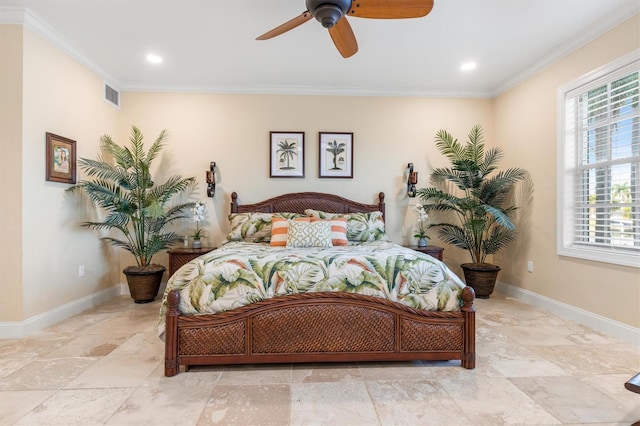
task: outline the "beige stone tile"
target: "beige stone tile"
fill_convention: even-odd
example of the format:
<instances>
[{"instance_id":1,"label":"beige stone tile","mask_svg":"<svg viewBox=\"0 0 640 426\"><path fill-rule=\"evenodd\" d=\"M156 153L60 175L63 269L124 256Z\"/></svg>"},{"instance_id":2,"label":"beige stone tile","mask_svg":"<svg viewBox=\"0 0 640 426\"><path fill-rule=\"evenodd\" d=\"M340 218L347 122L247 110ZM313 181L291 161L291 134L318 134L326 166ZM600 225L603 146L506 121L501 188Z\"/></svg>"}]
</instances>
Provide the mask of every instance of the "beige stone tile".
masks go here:
<instances>
[{"instance_id":1,"label":"beige stone tile","mask_svg":"<svg viewBox=\"0 0 640 426\"><path fill-rule=\"evenodd\" d=\"M202 413L211 394L212 387L160 387L139 387L130 397L106 423L108 425L118 426L133 425L140 426L147 425L152 426L163 425L195 425Z\"/></svg>"},{"instance_id":2,"label":"beige stone tile","mask_svg":"<svg viewBox=\"0 0 640 426\"><path fill-rule=\"evenodd\" d=\"M76 357L102 357L109 354L128 339L122 336L105 335L101 334L83 334L65 344L59 348L47 354L43 356L46 358Z\"/></svg>"},{"instance_id":3,"label":"beige stone tile","mask_svg":"<svg viewBox=\"0 0 640 426\"><path fill-rule=\"evenodd\" d=\"M38 406L26 416L16 423L16 425L54 425L77 426L102 425L106 423L116 411L135 390L131 388L115 388L109 389L63 390L58 392Z\"/></svg>"},{"instance_id":4,"label":"beige stone tile","mask_svg":"<svg viewBox=\"0 0 640 426\"><path fill-rule=\"evenodd\" d=\"M563 422L568 423L609 422L630 421L637 420L634 415L630 414L620 403L591 386L575 377L540 377L536 378L515 378L510 380L547 411Z\"/></svg>"},{"instance_id":5,"label":"beige stone tile","mask_svg":"<svg viewBox=\"0 0 640 426\"><path fill-rule=\"evenodd\" d=\"M198 422L198 426L215 425L271 425L275 426L288 425L290 421L290 385L283 384L279 385L227 385L215 386L211 396Z\"/></svg>"},{"instance_id":6,"label":"beige stone tile","mask_svg":"<svg viewBox=\"0 0 640 426\"><path fill-rule=\"evenodd\" d=\"M192 366L188 372L183 371L176 375L171 377L164 377L164 362L161 362L142 384L142 386L182 387L213 386L217 384L225 367L223 366Z\"/></svg>"},{"instance_id":7,"label":"beige stone tile","mask_svg":"<svg viewBox=\"0 0 640 426\"><path fill-rule=\"evenodd\" d=\"M0 359L0 379L1 379L13 373L22 368L28 364L36 360L38 358L8 358L6 359Z\"/></svg>"},{"instance_id":8,"label":"beige stone tile","mask_svg":"<svg viewBox=\"0 0 640 426\"><path fill-rule=\"evenodd\" d=\"M73 340L76 336L69 334L50 333L46 332L41 332L35 335L21 339L12 339L0 341L0 358L4 359L9 358L30 358L43 356Z\"/></svg>"},{"instance_id":9,"label":"beige stone tile","mask_svg":"<svg viewBox=\"0 0 640 426\"><path fill-rule=\"evenodd\" d=\"M364 382L337 382L335 383L297 383L291 385L291 425L303 425L307 426L314 425L346 425L350 426L365 425L375 425L379 424L373 403L368 394Z\"/></svg>"},{"instance_id":10,"label":"beige stone tile","mask_svg":"<svg viewBox=\"0 0 640 426\"><path fill-rule=\"evenodd\" d=\"M627 390L623 385L634 375L618 374L607 375L577 376L578 379L590 385L594 388L613 399L619 404L637 420L640 421L640 395Z\"/></svg>"},{"instance_id":11,"label":"beige stone tile","mask_svg":"<svg viewBox=\"0 0 640 426\"><path fill-rule=\"evenodd\" d=\"M475 305L477 310L476 319L480 325L495 326L503 326L507 325L512 326L520 325L545 324L553 323L558 325L566 323L563 320L544 311L530 306L511 298L505 298L498 295L496 297L492 296L489 300L476 299Z\"/></svg>"},{"instance_id":12,"label":"beige stone tile","mask_svg":"<svg viewBox=\"0 0 640 426\"><path fill-rule=\"evenodd\" d=\"M628 345L561 345L557 346L540 346L531 348L536 354L554 363L569 373L573 375L618 374L636 374L640 369L640 358L637 351L630 350Z\"/></svg>"},{"instance_id":13,"label":"beige stone tile","mask_svg":"<svg viewBox=\"0 0 640 426\"><path fill-rule=\"evenodd\" d=\"M62 358L60 359L42 359L36 360L0 380L0 390L35 390L60 389L97 363L95 358Z\"/></svg>"},{"instance_id":14,"label":"beige stone tile","mask_svg":"<svg viewBox=\"0 0 640 426\"><path fill-rule=\"evenodd\" d=\"M394 381L366 381L366 386L373 402L382 425L467 425L471 426L476 424L463 413L442 387L437 380L413 380L405 381L398 380Z\"/></svg>"},{"instance_id":15,"label":"beige stone tile","mask_svg":"<svg viewBox=\"0 0 640 426\"><path fill-rule=\"evenodd\" d=\"M67 389L76 388L139 387L159 365L164 362L163 343L150 331L146 333L141 333L134 336L108 355L102 358L66 386Z\"/></svg>"},{"instance_id":16,"label":"beige stone tile","mask_svg":"<svg viewBox=\"0 0 640 426\"><path fill-rule=\"evenodd\" d=\"M273 384L290 384L292 380L292 368L290 364L284 364L282 365L260 365L238 366L231 366L224 370L218 382L219 385L250 385Z\"/></svg>"},{"instance_id":17,"label":"beige stone tile","mask_svg":"<svg viewBox=\"0 0 640 426\"><path fill-rule=\"evenodd\" d=\"M510 359L489 356L489 364L504 377L525 377L548 376L564 376L570 374L555 364L541 357L533 354L529 356L516 356Z\"/></svg>"},{"instance_id":18,"label":"beige stone tile","mask_svg":"<svg viewBox=\"0 0 640 426\"><path fill-rule=\"evenodd\" d=\"M359 368L356 363L348 363L344 364L294 364L292 372L292 383L334 382L351 381L362 381L363 379Z\"/></svg>"},{"instance_id":19,"label":"beige stone tile","mask_svg":"<svg viewBox=\"0 0 640 426\"><path fill-rule=\"evenodd\" d=\"M367 363L363 362L358 364L362 376L364 380L412 380L433 378L433 372L437 367L418 361L409 361L405 362L373 362Z\"/></svg>"},{"instance_id":20,"label":"beige stone tile","mask_svg":"<svg viewBox=\"0 0 640 426\"><path fill-rule=\"evenodd\" d=\"M508 337L519 345L528 346L568 345L575 343L569 337L570 331L555 326L547 325L522 325L520 326L494 326L493 329Z\"/></svg>"},{"instance_id":21,"label":"beige stone tile","mask_svg":"<svg viewBox=\"0 0 640 426\"><path fill-rule=\"evenodd\" d=\"M0 391L0 425L12 425L56 392L55 390L38 390L34 391Z\"/></svg>"},{"instance_id":22,"label":"beige stone tile","mask_svg":"<svg viewBox=\"0 0 640 426\"><path fill-rule=\"evenodd\" d=\"M98 325L116 316L119 312L97 313L88 313L88 311L84 311L84 312L60 322L48 328L47 331L54 333L79 335L84 334L90 331Z\"/></svg>"},{"instance_id":23,"label":"beige stone tile","mask_svg":"<svg viewBox=\"0 0 640 426\"><path fill-rule=\"evenodd\" d=\"M488 377L479 375L473 376L469 375L452 378L439 378L438 380L446 391L453 399L464 414L478 425L492 425L515 424L526 425L558 424L561 422L532 400L516 386L507 379L496 377Z\"/></svg>"},{"instance_id":24,"label":"beige stone tile","mask_svg":"<svg viewBox=\"0 0 640 426\"><path fill-rule=\"evenodd\" d=\"M477 344L477 363L479 367L487 364L501 376L508 377L519 377L568 375L568 373L562 368L535 353L530 348L516 344L509 338L501 334L500 337L488 338L480 338Z\"/></svg>"},{"instance_id":25,"label":"beige stone tile","mask_svg":"<svg viewBox=\"0 0 640 426\"><path fill-rule=\"evenodd\" d=\"M143 332L155 326L155 324L151 319L157 319L157 312L153 315L147 312L132 312L128 311L120 315L115 316L93 327L89 332L91 334L98 334L104 336L108 336L126 338L132 337L137 333Z\"/></svg>"}]
</instances>

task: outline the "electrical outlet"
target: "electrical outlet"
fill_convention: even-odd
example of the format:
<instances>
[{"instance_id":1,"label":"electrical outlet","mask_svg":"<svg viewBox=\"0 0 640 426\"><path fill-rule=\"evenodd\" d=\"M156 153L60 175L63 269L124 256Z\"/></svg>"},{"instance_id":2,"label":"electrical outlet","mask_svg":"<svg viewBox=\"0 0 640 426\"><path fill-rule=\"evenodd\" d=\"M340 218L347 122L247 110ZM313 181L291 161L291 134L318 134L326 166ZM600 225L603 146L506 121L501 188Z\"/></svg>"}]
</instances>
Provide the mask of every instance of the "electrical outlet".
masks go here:
<instances>
[{"instance_id":1,"label":"electrical outlet","mask_svg":"<svg viewBox=\"0 0 640 426\"><path fill-rule=\"evenodd\" d=\"M83 277L85 274L85 265L79 265L78 271L78 275L79 277Z\"/></svg>"},{"instance_id":2,"label":"electrical outlet","mask_svg":"<svg viewBox=\"0 0 640 426\"><path fill-rule=\"evenodd\" d=\"M527 271L530 273L534 272L533 271L533 261L529 260L527 263Z\"/></svg>"}]
</instances>

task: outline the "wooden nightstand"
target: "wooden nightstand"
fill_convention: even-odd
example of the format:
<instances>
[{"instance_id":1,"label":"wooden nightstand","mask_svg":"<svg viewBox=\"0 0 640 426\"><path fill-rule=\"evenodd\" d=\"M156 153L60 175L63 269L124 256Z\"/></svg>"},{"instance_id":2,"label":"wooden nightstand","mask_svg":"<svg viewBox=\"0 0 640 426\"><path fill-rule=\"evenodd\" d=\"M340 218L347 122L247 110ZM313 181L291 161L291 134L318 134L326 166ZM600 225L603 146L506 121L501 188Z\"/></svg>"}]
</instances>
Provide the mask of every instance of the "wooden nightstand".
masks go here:
<instances>
[{"instance_id":1,"label":"wooden nightstand","mask_svg":"<svg viewBox=\"0 0 640 426\"><path fill-rule=\"evenodd\" d=\"M216 249L216 247L188 248L175 248L168 251L169 257L169 278L173 275L175 271L185 264L194 259L204 254Z\"/></svg>"},{"instance_id":2,"label":"wooden nightstand","mask_svg":"<svg viewBox=\"0 0 640 426\"><path fill-rule=\"evenodd\" d=\"M429 245L425 247L420 247L416 245L408 245L407 247L420 252L430 255L435 258L441 261L443 260L443 254L444 248L437 246Z\"/></svg>"}]
</instances>

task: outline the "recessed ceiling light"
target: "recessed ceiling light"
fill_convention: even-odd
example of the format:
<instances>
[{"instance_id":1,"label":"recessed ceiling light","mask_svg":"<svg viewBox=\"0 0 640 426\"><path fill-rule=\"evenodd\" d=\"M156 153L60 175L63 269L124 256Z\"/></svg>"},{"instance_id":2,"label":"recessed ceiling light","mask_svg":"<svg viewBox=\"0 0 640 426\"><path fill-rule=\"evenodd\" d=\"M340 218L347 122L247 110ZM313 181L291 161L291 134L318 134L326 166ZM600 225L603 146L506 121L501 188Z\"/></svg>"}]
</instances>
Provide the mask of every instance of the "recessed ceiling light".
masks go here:
<instances>
[{"instance_id":1,"label":"recessed ceiling light","mask_svg":"<svg viewBox=\"0 0 640 426\"><path fill-rule=\"evenodd\" d=\"M162 63L163 59L159 56L154 54L148 54L146 57L147 61L153 64L158 64Z\"/></svg>"},{"instance_id":2,"label":"recessed ceiling light","mask_svg":"<svg viewBox=\"0 0 640 426\"><path fill-rule=\"evenodd\" d=\"M471 71L475 69L477 65L475 62L473 62L469 61L471 62L466 62L461 65L460 68L461 71L465 71L466 72Z\"/></svg>"}]
</instances>

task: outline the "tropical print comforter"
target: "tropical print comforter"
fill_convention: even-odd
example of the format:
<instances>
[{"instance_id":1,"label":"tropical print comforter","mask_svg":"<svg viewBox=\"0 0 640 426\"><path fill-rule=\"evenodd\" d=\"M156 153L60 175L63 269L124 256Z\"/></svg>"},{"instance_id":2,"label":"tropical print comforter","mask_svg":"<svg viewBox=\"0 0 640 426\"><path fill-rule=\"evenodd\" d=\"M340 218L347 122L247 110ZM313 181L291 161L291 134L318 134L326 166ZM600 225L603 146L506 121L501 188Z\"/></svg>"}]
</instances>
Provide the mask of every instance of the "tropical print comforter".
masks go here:
<instances>
[{"instance_id":1,"label":"tropical print comforter","mask_svg":"<svg viewBox=\"0 0 640 426\"><path fill-rule=\"evenodd\" d=\"M162 302L158 332L160 336L164 334L168 292L174 289L181 290L180 312L189 315L227 311L274 296L295 293L330 291L343 291L357 293L393 300L415 308L436 311L455 311L461 309L460 294L464 284L445 264L430 256L387 241L374 241L355 245L326 248L297 248L275 247L261 243L231 242L184 265L169 279Z\"/></svg>"}]
</instances>

